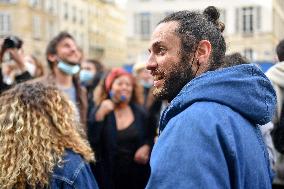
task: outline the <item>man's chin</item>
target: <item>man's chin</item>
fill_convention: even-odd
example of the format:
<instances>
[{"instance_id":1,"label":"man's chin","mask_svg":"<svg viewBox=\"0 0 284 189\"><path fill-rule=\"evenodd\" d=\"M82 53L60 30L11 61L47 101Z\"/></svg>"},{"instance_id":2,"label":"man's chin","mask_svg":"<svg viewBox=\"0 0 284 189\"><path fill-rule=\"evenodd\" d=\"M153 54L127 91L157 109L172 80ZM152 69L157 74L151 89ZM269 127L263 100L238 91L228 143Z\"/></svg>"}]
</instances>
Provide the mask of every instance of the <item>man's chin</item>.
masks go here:
<instances>
[{"instance_id":1,"label":"man's chin","mask_svg":"<svg viewBox=\"0 0 284 189\"><path fill-rule=\"evenodd\" d=\"M161 100L165 100L167 95L166 94L165 90L163 88L159 87L160 88L154 87L153 94L155 98Z\"/></svg>"},{"instance_id":2,"label":"man's chin","mask_svg":"<svg viewBox=\"0 0 284 189\"><path fill-rule=\"evenodd\" d=\"M75 59L62 59L63 61L71 65L75 65L80 64L80 60L73 58Z\"/></svg>"},{"instance_id":3,"label":"man's chin","mask_svg":"<svg viewBox=\"0 0 284 189\"><path fill-rule=\"evenodd\" d=\"M81 64L80 63L78 60L77 62L73 61L68 61L67 60L68 64L73 65Z\"/></svg>"}]
</instances>

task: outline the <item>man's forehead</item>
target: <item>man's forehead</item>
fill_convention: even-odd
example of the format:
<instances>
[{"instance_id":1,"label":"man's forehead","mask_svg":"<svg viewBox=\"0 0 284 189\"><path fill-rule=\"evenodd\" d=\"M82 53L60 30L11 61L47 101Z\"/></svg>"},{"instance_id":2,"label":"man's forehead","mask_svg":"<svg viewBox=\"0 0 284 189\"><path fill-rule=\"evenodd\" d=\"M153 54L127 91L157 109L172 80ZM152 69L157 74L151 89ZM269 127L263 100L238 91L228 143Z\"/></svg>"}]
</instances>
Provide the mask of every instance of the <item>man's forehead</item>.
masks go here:
<instances>
[{"instance_id":1,"label":"man's forehead","mask_svg":"<svg viewBox=\"0 0 284 189\"><path fill-rule=\"evenodd\" d=\"M178 24L177 22L171 21L173 22L168 22L159 24L155 29L152 35L151 40L151 45L158 44L156 43L161 43L171 36L176 35L176 31Z\"/></svg>"},{"instance_id":2,"label":"man's forehead","mask_svg":"<svg viewBox=\"0 0 284 189\"><path fill-rule=\"evenodd\" d=\"M77 45L74 39L67 37L65 38L60 41L59 40L59 44L71 43L72 44Z\"/></svg>"},{"instance_id":3,"label":"man's forehead","mask_svg":"<svg viewBox=\"0 0 284 189\"><path fill-rule=\"evenodd\" d=\"M71 46L75 47L73 46L75 46L78 53L80 53L79 50L78 46L75 40L71 38L67 37L59 41L57 45L56 44L56 49L60 48L66 45Z\"/></svg>"}]
</instances>

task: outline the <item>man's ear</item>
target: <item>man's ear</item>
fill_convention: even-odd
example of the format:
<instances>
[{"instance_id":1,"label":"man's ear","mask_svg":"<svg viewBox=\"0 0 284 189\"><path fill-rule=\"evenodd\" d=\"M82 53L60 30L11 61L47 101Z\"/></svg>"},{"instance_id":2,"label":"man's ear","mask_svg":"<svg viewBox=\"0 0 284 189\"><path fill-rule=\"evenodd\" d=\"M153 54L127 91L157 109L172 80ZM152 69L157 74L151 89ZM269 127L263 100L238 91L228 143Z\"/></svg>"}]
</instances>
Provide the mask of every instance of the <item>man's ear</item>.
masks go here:
<instances>
[{"instance_id":1,"label":"man's ear","mask_svg":"<svg viewBox=\"0 0 284 189\"><path fill-rule=\"evenodd\" d=\"M57 55L53 54L49 54L48 56L47 54L47 57L49 61L54 63L55 62L57 61Z\"/></svg>"},{"instance_id":2,"label":"man's ear","mask_svg":"<svg viewBox=\"0 0 284 189\"><path fill-rule=\"evenodd\" d=\"M196 56L196 58L201 65L204 64L208 64L212 49L211 43L207 40L201 40L198 45L195 56Z\"/></svg>"}]
</instances>

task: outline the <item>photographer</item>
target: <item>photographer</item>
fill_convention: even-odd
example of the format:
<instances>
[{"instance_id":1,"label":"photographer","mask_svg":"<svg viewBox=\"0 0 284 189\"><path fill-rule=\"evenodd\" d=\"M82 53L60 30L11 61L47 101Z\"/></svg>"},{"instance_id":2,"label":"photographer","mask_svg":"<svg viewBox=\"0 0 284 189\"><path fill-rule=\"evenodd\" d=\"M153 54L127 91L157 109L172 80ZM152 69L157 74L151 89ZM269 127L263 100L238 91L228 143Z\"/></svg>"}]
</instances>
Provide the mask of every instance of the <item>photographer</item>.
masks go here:
<instances>
[{"instance_id":1,"label":"photographer","mask_svg":"<svg viewBox=\"0 0 284 189\"><path fill-rule=\"evenodd\" d=\"M22 48L23 41L19 38L15 36L8 36L1 42L0 43L1 48L0 51L0 93L1 93L5 90L9 89L13 84L16 84L27 80L32 79L32 77L28 70L24 60L24 56Z\"/></svg>"}]
</instances>

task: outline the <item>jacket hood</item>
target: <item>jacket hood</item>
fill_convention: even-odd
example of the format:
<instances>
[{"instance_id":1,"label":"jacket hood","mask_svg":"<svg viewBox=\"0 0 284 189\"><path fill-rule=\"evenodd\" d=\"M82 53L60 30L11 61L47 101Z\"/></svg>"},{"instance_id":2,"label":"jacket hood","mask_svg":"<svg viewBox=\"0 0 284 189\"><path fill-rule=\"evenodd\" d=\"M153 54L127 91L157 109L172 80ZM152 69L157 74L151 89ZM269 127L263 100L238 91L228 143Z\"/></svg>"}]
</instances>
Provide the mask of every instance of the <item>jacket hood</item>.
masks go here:
<instances>
[{"instance_id":1,"label":"jacket hood","mask_svg":"<svg viewBox=\"0 0 284 189\"><path fill-rule=\"evenodd\" d=\"M281 87L283 87L284 89L284 62L280 62L276 64L269 69L266 73L267 77L274 83L275 83Z\"/></svg>"},{"instance_id":2,"label":"jacket hood","mask_svg":"<svg viewBox=\"0 0 284 189\"><path fill-rule=\"evenodd\" d=\"M178 95L173 99L162 115L160 125L161 130L164 128L170 119L194 103L202 101L215 102L229 107L235 111L238 112L252 123L262 125L270 121L273 115L276 101L276 97L275 92L270 82L263 72L256 66L252 64L245 64L217 70L213 71L209 71L197 77L185 85Z\"/></svg>"}]
</instances>

